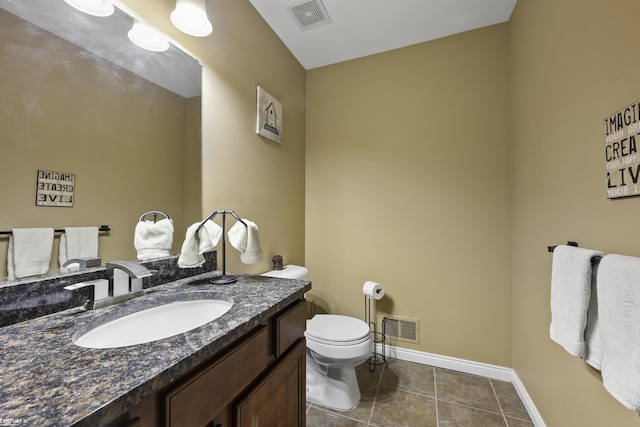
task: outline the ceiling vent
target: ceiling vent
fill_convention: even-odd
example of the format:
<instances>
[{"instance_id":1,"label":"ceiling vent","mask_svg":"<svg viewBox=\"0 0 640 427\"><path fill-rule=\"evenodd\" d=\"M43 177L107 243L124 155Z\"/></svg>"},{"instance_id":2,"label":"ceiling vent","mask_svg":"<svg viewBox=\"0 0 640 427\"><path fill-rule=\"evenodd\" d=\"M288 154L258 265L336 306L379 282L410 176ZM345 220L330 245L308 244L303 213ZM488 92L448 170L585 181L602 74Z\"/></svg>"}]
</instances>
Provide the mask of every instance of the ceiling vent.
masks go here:
<instances>
[{"instance_id":1,"label":"ceiling vent","mask_svg":"<svg viewBox=\"0 0 640 427\"><path fill-rule=\"evenodd\" d=\"M288 9L301 30L306 30L332 22L321 0L305 0L305 1L292 4L288 6Z\"/></svg>"}]
</instances>

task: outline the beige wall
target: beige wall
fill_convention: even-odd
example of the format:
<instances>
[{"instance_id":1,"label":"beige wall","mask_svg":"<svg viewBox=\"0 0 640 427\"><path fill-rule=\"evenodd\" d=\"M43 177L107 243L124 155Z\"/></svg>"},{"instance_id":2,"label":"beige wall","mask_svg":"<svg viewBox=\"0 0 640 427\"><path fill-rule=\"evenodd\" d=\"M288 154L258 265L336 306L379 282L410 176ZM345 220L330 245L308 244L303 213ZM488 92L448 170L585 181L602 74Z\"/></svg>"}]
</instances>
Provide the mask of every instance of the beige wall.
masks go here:
<instances>
[{"instance_id":1,"label":"beige wall","mask_svg":"<svg viewBox=\"0 0 640 427\"><path fill-rule=\"evenodd\" d=\"M394 343L405 348L507 366L511 365L511 326L509 185L507 27L503 24L307 72L307 148L306 261L314 287L308 298L314 298L319 309L364 318L362 286L366 279L384 284L387 294L378 304L379 312L420 319L420 344Z\"/></svg>"},{"instance_id":2,"label":"beige wall","mask_svg":"<svg viewBox=\"0 0 640 427\"><path fill-rule=\"evenodd\" d=\"M640 205L640 199L606 200L603 119L640 98L638 72L640 57L637 53L637 17L640 12L640 3L634 0L587 2L572 0L519 0L509 25L511 92L511 139L513 152L513 365L549 426L638 426L638 416L618 403L604 390L599 374L577 358L571 356L549 339L549 288L551 257L545 247L575 239L582 247L596 248L605 252L640 256L636 227Z\"/></svg>"},{"instance_id":3,"label":"beige wall","mask_svg":"<svg viewBox=\"0 0 640 427\"><path fill-rule=\"evenodd\" d=\"M106 61L101 60L74 45L21 21L3 19L3 56L0 78L2 89L0 105L0 176L3 200L0 204L0 231L17 227L35 227L96 226L108 224L112 231L99 237L99 254L104 260L135 259L136 253L133 244L133 230L140 214L155 209L165 211L173 217L177 229L184 229L182 187L188 183L183 176L185 125L188 118L199 121L198 99L190 102L196 105L187 111L186 100ZM35 207L37 169L74 173L76 181L74 207ZM0 237L0 281L6 278L8 236ZM59 239L56 235L50 272L57 272L59 264L57 257ZM54 46L57 54L44 65L40 57L53 54ZM181 242L174 241L174 252L179 250ZM24 37L25 30L31 37Z\"/></svg>"},{"instance_id":4,"label":"beige wall","mask_svg":"<svg viewBox=\"0 0 640 427\"><path fill-rule=\"evenodd\" d=\"M235 210L238 214L255 222L259 227L265 260L256 265L245 265L240 262L238 252L227 246L227 271L256 273L271 270L271 257L276 254L282 254L286 263L304 264L304 177L305 81L305 71L248 1L228 0L208 2L207 8L214 27L212 35L202 38L190 37L176 30L170 23L169 15L175 3L171 1L144 0L140 1L126 0L126 4L133 12L162 30L203 61L203 104L202 183L202 218L214 210ZM256 88L259 84L283 103L284 127L284 145L279 145L255 134L256 107ZM236 222L230 219L227 228Z\"/></svg>"}]
</instances>

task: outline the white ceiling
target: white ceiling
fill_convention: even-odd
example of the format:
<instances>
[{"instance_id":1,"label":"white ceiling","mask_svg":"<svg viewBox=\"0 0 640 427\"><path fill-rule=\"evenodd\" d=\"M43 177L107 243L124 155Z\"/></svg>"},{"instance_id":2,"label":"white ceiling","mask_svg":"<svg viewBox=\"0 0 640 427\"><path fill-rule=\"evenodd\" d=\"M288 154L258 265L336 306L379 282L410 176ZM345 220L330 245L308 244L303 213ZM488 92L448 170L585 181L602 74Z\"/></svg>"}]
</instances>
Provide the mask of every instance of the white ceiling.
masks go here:
<instances>
[{"instance_id":1,"label":"white ceiling","mask_svg":"<svg viewBox=\"0 0 640 427\"><path fill-rule=\"evenodd\" d=\"M517 0L321 0L331 21L326 24L302 30L289 10L289 6L300 4L302 0L249 0L305 69L311 69L406 46L508 21Z\"/></svg>"}]
</instances>

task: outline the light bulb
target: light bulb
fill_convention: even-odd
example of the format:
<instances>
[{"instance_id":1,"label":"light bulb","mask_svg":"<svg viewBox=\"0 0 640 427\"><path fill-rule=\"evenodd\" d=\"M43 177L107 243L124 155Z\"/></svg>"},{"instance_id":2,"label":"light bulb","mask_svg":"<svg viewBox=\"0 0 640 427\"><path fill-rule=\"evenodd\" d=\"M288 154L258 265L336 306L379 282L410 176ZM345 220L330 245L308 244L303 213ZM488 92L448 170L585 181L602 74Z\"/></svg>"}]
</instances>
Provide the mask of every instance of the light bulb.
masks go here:
<instances>
[{"instance_id":1,"label":"light bulb","mask_svg":"<svg viewBox=\"0 0 640 427\"><path fill-rule=\"evenodd\" d=\"M114 12L114 7L111 0L65 0L65 2L76 9L88 14L95 16L104 17L111 16Z\"/></svg>"},{"instance_id":2,"label":"light bulb","mask_svg":"<svg viewBox=\"0 0 640 427\"><path fill-rule=\"evenodd\" d=\"M170 46L168 41L164 35L152 27L144 23L134 19L134 23L128 34L129 39L138 46L147 50L156 52L160 52L168 50Z\"/></svg>"},{"instance_id":3,"label":"light bulb","mask_svg":"<svg viewBox=\"0 0 640 427\"><path fill-rule=\"evenodd\" d=\"M212 25L208 18L205 5L204 0L176 0L176 7L170 16L172 23L179 29L185 33L193 36L202 37L209 35L212 31Z\"/></svg>"}]
</instances>

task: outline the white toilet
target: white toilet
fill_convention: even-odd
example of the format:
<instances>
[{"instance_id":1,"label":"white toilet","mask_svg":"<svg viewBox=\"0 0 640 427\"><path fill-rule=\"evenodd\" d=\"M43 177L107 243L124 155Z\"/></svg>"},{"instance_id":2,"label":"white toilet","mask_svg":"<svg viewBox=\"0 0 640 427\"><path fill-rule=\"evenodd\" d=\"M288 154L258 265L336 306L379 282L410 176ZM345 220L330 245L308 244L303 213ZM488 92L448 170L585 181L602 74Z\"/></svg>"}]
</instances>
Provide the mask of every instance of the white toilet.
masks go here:
<instances>
[{"instance_id":1,"label":"white toilet","mask_svg":"<svg viewBox=\"0 0 640 427\"><path fill-rule=\"evenodd\" d=\"M356 376L355 367L369 359L373 350L373 345L369 325L362 320L348 316L328 314L319 314L308 320L305 334L307 350L306 367L306 400L334 409L344 411L349 410L357 406L361 396ZM302 279L306 278L306 268L292 265L286 265L283 270L274 270L262 275L267 276L285 278Z\"/></svg>"}]
</instances>

